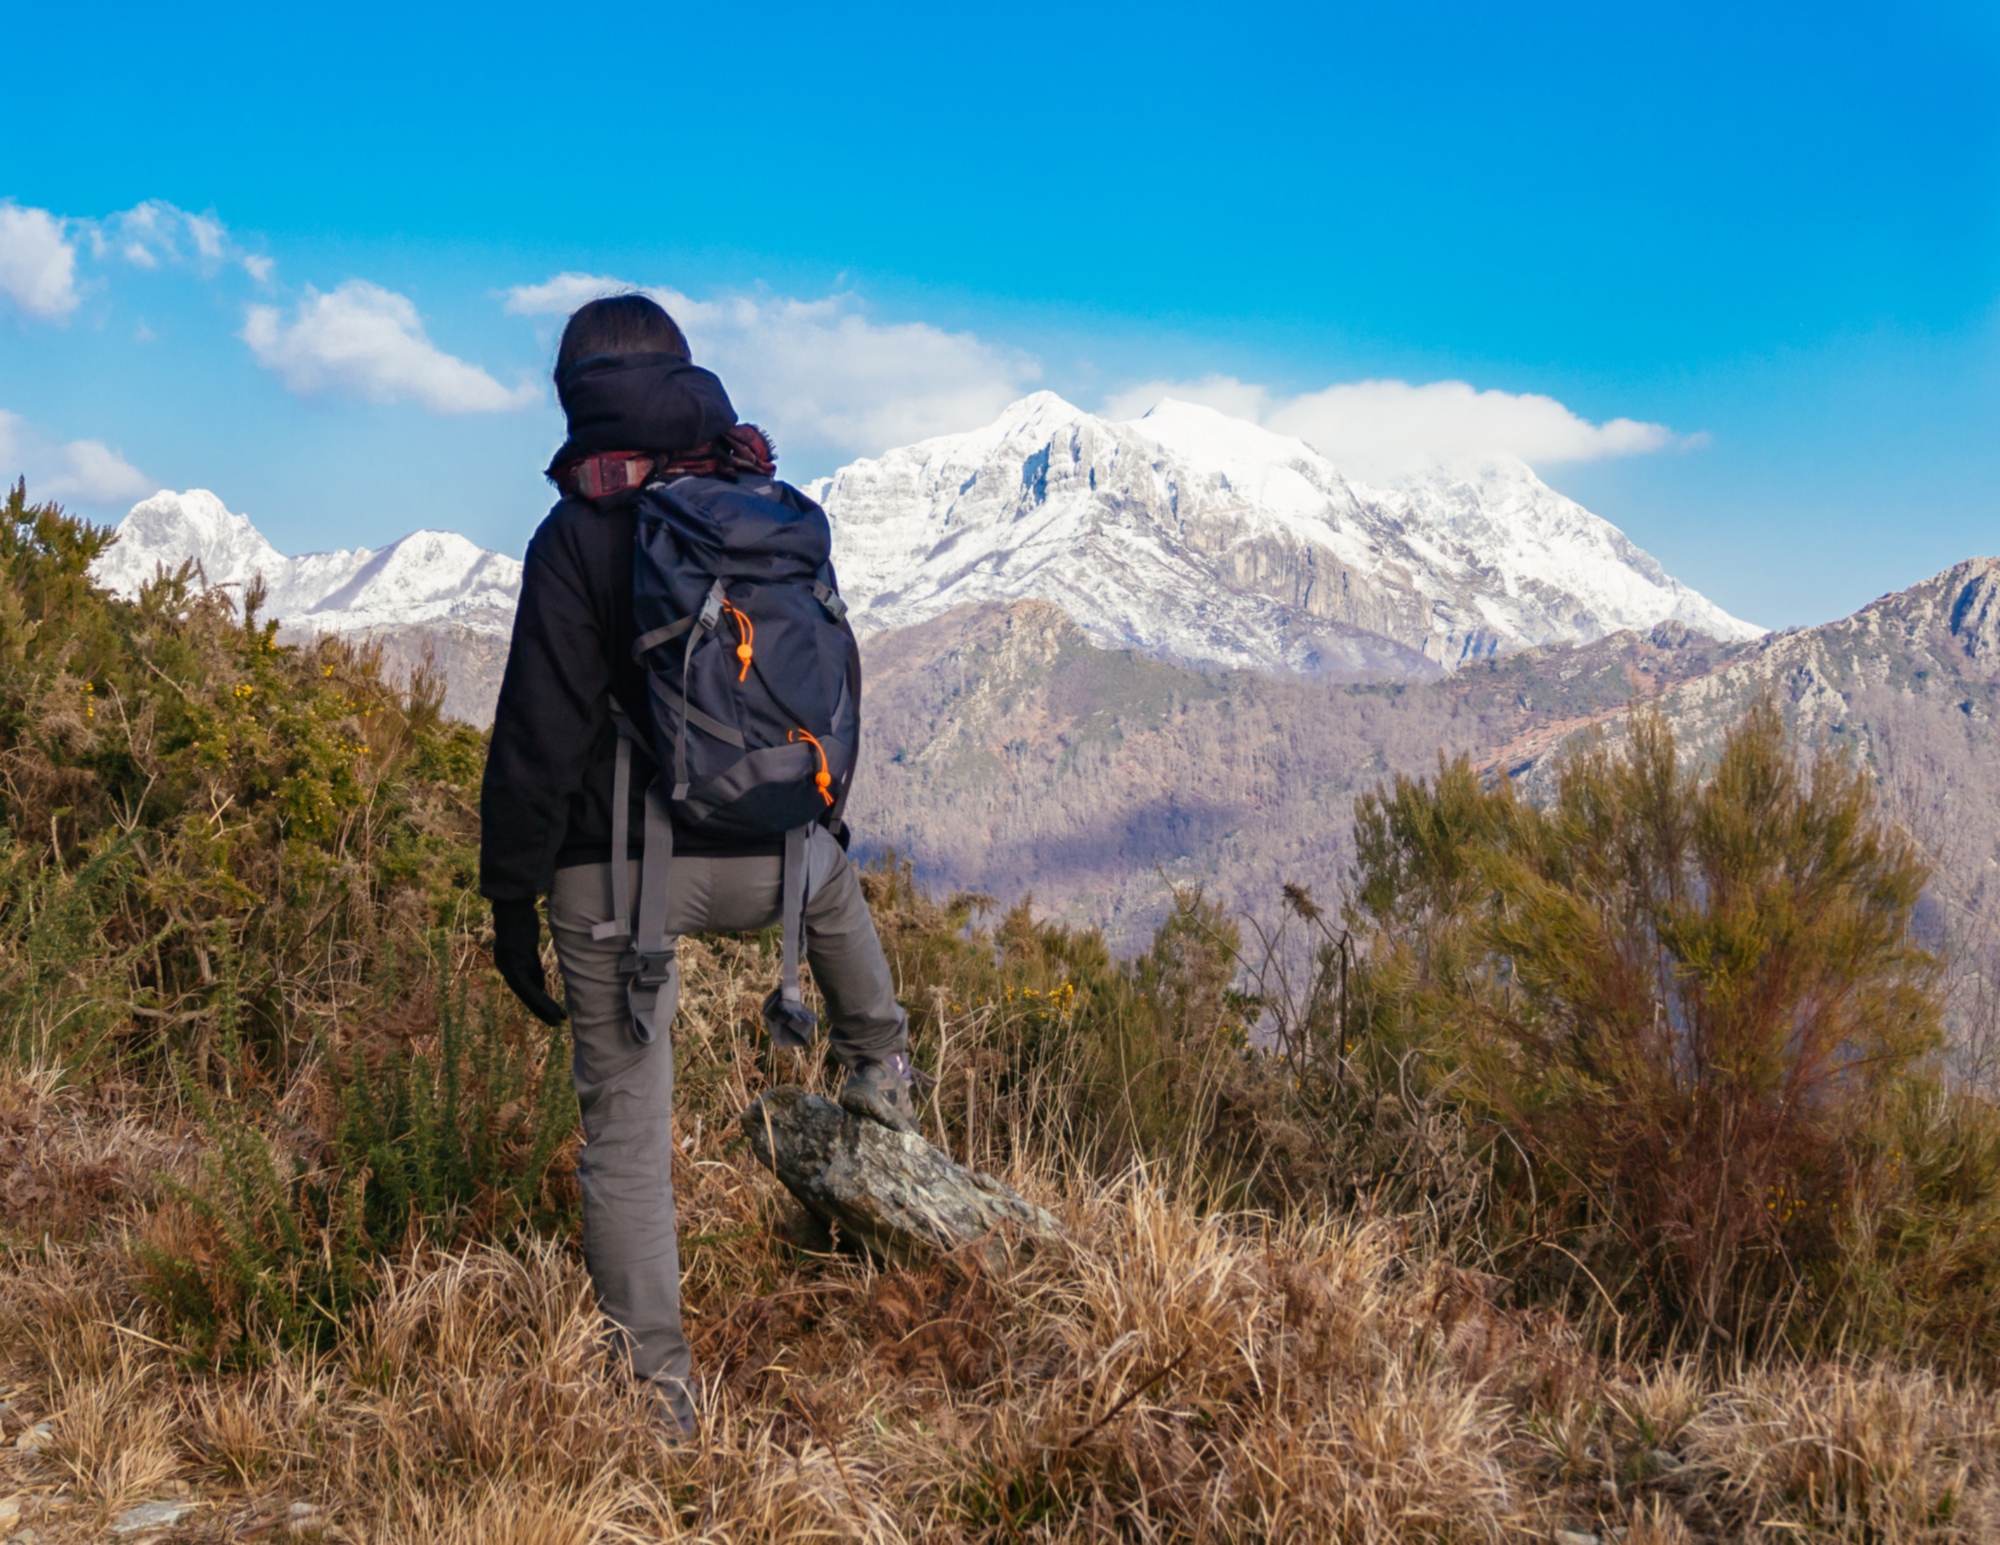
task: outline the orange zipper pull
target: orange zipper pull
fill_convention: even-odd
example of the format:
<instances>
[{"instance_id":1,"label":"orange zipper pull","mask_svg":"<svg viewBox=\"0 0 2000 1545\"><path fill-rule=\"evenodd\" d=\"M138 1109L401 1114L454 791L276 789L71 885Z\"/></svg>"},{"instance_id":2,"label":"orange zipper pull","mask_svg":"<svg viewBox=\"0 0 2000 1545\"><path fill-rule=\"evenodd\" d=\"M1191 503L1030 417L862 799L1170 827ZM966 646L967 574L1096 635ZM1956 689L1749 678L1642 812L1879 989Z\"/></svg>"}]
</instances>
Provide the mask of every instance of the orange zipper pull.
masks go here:
<instances>
[{"instance_id":1,"label":"orange zipper pull","mask_svg":"<svg viewBox=\"0 0 2000 1545\"><path fill-rule=\"evenodd\" d=\"M836 802L830 791L832 781L824 750L815 736L803 729L794 729L788 732L788 743L806 742L811 744L819 759L819 769L815 775L815 782L824 801L830 807Z\"/></svg>"},{"instance_id":2,"label":"orange zipper pull","mask_svg":"<svg viewBox=\"0 0 2000 1545\"><path fill-rule=\"evenodd\" d=\"M736 623L740 641L734 651L741 664L739 682L746 680L753 656L754 627L747 615L725 599L722 608Z\"/></svg>"}]
</instances>

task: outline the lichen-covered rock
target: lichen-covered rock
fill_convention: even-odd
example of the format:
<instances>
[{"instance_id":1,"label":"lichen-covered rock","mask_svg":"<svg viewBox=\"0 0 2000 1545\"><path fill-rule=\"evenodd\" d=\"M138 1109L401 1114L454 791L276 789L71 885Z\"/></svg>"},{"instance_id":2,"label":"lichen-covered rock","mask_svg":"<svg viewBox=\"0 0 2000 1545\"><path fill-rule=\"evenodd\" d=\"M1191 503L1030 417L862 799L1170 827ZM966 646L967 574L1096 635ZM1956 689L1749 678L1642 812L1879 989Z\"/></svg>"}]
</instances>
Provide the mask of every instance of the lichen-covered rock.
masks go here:
<instances>
[{"instance_id":1,"label":"lichen-covered rock","mask_svg":"<svg viewBox=\"0 0 2000 1545\"><path fill-rule=\"evenodd\" d=\"M902 1262L932 1251L949 1251L984 1240L990 1247L1059 1233L1057 1221L993 1177L958 1165L923 1139L851 1116L831 1101L788 1085L766 1092L739 1118L754 1154L807 1209L849 1240L888 1260Z\"/></svg>"}]
</instances>

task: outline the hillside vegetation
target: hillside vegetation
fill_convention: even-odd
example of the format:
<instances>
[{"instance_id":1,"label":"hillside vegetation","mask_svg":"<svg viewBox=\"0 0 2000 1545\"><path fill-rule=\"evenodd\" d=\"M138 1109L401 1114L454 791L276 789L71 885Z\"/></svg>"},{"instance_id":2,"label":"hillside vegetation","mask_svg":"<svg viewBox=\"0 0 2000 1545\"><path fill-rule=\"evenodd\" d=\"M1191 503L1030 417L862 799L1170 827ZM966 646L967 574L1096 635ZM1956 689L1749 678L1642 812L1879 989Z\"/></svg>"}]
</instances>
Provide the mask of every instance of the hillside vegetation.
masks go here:
<instances>
[{"instance_id":1,"label":"hillside vegetation","mask_svg":"<svg viewBox=\"0 0 2000 1545\"><path fill-rule=\"evenodd\" d=\"M1801 757L1770 709L1739 719L1710 769L1684 765L1663 722L1570 761L1550 799L1533 806L1461 760L1379 786L1358 805L1351 874L1303 875L1262 928L1184 887L1147 947L1121 961L1097 932L926 890L891 856L866 881L934 1089L925 1113L934 1140L1057 1212L1068 1237L1003 1265L981 1256L886 1270L821 1246L742 1142L734 1116L773 1081L828 1085L831 1069L766 1047L757 1008L777 969L771 938L684 941L678 1183L689 1314L708 1414L695 1440L668 1445L639 1395L609 1374L577 1247L574 1112L563 1041L520 1013L488 967L475 872L480 735L441 716L434 678L396 686L377 655L329 639L295 646L180 573L124 604L83 579L106 535L14 490L0 522L0 1269L0 1532L92 1541L151 1501L156 1539L589 1540L1547 1540L1556 1529L1627 1540L1987 1540L2000 1528L2000 1121L1939 1076L1939 973L1917 926L1926 868L1865 777L1840 759Z\"/></svg>"}]
</instances>

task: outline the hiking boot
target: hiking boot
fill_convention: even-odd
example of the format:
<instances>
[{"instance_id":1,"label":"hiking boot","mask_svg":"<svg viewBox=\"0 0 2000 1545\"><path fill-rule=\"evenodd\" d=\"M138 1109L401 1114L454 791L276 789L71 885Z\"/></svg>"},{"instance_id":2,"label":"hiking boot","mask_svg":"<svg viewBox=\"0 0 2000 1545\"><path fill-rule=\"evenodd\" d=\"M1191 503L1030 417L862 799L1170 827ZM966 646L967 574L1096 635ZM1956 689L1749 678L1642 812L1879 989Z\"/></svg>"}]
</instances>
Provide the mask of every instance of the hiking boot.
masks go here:
<instances>
[{"instance_id":1,"label":"hiking boot","mask_svg":"<svg viewBox=\"0 0 2000 1545\"><path fill-rule=\"evenodd\" d=\"M662 1374L642 1382L652 1385L657 1403L653 1412L663 1435L672 1443L686 1442L697 1434L697 1417L691 1389L686 1382Z\"/></svg>"},{"instance_id":2,"label":"hiking boot","mask_svg":"<svg viewBox=\"0 0 2000 1545\"><path fill-rule=\"evenodd\" d=\"M881 1061L863 1061L853 1067L840 1094L839 1103L848 1113L912 1135L922 1135L912 1097L913 1070L907 1054L898 1052Z\"/></svg>"}]
</instances>

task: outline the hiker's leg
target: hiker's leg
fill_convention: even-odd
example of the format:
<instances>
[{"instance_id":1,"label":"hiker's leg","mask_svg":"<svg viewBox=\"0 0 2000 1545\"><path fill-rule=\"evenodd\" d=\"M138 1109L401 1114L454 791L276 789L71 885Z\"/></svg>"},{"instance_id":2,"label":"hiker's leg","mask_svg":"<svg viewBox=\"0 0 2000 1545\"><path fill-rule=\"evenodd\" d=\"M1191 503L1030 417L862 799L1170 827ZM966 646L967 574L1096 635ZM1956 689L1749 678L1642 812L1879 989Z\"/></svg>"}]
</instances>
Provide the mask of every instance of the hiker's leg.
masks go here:
<instances>
[{"instance_id":1,"label":"hiker's leg","mask_svg":"<svg viewBox=\"0 0 2000 1545\"><path fill-rule=\"evenodd\" d=\"M894 984L855 869L831 833L815 825L808 849L809 875L804 946L814 979L827 1004L829 1037L834 1053L849 1070L862 1063L880 1063L908 1049L908 1018L894 996Z\"/></svg>"},{"instance_id":2,"label":"hiker's leg","mask_svg":"<svg viewBox=\"0 0 2000 1545\"><path fill-rule=\"evenodd\" d=\"M907 1048L907 1018L894 996L893 983L854 869L832 834L815 825L807 850L808 870L804 952L828 1009L830 1041L837 1057L850 1069L860 1062L880 1061ZM706 917L701 921L676 908L670 911L669 926L679 933L707 927L721 931L752 931L780 922L783 864L776 857L719 857L684 861L705 866Z\"/></svg>"},{"instance_id":3,"label":"hiker's leg","mask_svg":"<svg viewBox=\"0 0 2000 1545\"><path fill-rule=\"evenodd\" d=\"M684 1428L694 1419L686 1386L691 1361L681 1325L679 1267L672 1174L673 1053L671 1027L679 993L678 967L660 994L654 1043L641 1044L634 1035L627 995L627 939L593 939L592 927L612 917L610 865L571 866L558 872L549 904L549 921L561 967L574 1049L573 1067L585 1140L577 1165L584 1210L585 1258L602 1311L624 1331L632 1368L638 1376L658 1383L669 1408ZM636 896L639 864L629 866Z\"/></svg>"}]
</instances>

